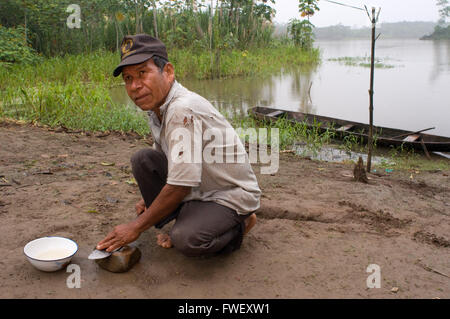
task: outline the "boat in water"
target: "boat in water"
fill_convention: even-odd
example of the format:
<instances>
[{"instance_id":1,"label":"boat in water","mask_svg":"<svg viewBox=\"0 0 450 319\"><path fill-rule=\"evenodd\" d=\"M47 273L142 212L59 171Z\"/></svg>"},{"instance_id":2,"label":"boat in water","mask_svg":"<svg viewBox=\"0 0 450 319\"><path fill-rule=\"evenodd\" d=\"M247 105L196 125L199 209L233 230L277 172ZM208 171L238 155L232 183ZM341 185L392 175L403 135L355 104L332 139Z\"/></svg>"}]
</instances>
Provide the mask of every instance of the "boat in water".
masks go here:
<instances>
[{"instance_id":1,"label":"boat in water","mask_svg":"<svg viewBox=\"0 0 450 319\"><path fill-rule=\"evenodd\" d=\"M304 124L311 128L314 127L322 132L327 131L334 132L336 138L344 138L345 136L352 135L356 136L359 140L367 143L369 134L369 125L362 123L300 112L290 111L265 107L254 107L249 110L249 114L260 120L276 121L282 118L291 122ZM416 132L378 126L373 126L373 136L377 145L399 147L397 146L410 147L417 150L422 150L432 152L450 152L450 138L446 137L422 133L435 128L430 128L422 130Z\"/></svg>"}]
</instances>

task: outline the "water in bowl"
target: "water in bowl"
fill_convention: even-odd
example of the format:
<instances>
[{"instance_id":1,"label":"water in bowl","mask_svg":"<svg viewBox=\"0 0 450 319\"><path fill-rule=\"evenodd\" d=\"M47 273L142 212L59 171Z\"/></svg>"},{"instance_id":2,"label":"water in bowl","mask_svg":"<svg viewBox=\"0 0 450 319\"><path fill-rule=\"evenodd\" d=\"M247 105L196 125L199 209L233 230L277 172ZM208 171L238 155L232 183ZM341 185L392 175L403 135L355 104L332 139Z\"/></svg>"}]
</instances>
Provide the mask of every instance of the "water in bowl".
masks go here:
<instances>
[{"instance_id":1,"label":"water in bowl","mask_svg":"<svg viewBox=\"0 0 450 319\"><path fill-rule=\"evenodd\" d=\"M36 256L36 259L43 260L55 260L64 258L69 257L72 253L72 251L67 249L60 248L58 249L54 249L45 251Z\"/></svg>"}]
</instances>

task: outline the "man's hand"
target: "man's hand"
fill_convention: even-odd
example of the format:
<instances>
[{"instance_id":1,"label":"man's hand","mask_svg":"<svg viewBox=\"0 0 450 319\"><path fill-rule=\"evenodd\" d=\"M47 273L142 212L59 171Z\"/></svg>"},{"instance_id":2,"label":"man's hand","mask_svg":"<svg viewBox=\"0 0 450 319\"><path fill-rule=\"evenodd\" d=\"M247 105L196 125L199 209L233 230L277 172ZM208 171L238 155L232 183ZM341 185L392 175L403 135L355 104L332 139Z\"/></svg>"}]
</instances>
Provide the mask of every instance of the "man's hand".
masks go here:
<instances>
[{"instance_id":1,"label":"man's hand","mask_svg":"<svg viewBox=\"0 0 450 319\"><path fill-rule=\"evenodd\" d=\"M132 224L122 224L117 226L101 241L97 244L96 249L101 250L106 249L107 252L110 252L127 244L134 241L139 237L140 233Z\"/></svg>"},{"instance_id":2,"label":"man's hand","mask_svg":"<svg viewBox=\"0 0 450 319\"><path fill-rule=\"evenodd\" d=\"M141 199L135 206L137 216L138 216L144 212L146 208L144 199Z\"/></svg>"},{"instance_id":3,"label":"man's hand","mask_svg":"<svg viewBox=\"0 0 450 319\"><path fill-rule=\"evenodd\" d=\"M191 192L191 187L185 186L177 186L166 184L149 208L145 208L145 204L143 199L139 202L135 206L138 217L133 221L129 223L116 226L113 231L108 234L103 240L98 243L96 248L100 250L106 249L109 252L122 246L134 241L139 237L140 233L157 223L167 216L177 208L185 197Z\"/></svg>"}]
</instances>

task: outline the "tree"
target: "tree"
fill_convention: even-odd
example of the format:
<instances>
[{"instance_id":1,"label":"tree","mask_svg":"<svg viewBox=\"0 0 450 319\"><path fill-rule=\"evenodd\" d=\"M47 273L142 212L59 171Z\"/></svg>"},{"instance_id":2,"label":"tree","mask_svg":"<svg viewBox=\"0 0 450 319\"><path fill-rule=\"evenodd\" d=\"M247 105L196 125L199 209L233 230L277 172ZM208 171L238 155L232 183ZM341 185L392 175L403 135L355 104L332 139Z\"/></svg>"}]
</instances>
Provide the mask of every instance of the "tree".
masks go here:
<instances>
[{"instance_id":1,"label":"tree","mask_svg":"<svg viewBox=\"0 0 450 319\"><path fill-rule=\"evenodd\" d=\"M440 18L437 25L435 27L433 34L426 36L422 37L422 39L431 39L435 40L446 39L450 39L450 25L446 26L446 20L450 15L450 7L449 0L437 0L437 5L439 8L439 12Z\"/></svg>"},{"instance_id":2,"label":"tree","mask_svg":"<svg viewBox=\"0 0 450 319\"><path fill-rule=\"evenodd\" d=\"M444 25L446 21L447 18L450 17L450 5L448 0L437 0L437 5L440 9L439 10L440 19L438 24L440 25Z\"/></svg>"},{"instance_id":3,"label":"tree","mask_svg":"<svg viewBox=\"0 0 450 319\"><path fill-rule=\"evenodd\" d=\"M25 29L23 26L19 26L16 28L5 28L0 25L0 68L4 66L8 66L14 63L34 63L39 61L39 57L34 49L27 44L24 45L25 33Z\"/></svg>"},{"instance_id":4,"label":"tree","mask_svg":"<svg viewBox=\"0 0 450 319\"><path fill-rule=\"evenodd\" d=\"M303 48L308 49L312 48L314 37L313 30L314 26L309 20L310 17L314 15L316 11L320 11L317 2L319 0L299 0L299 7L298 5L300 16L305 19L300 20L298 19L290 19L288 26L288 32L292 37L294 44Z\"/></svg>"}]
</instances>

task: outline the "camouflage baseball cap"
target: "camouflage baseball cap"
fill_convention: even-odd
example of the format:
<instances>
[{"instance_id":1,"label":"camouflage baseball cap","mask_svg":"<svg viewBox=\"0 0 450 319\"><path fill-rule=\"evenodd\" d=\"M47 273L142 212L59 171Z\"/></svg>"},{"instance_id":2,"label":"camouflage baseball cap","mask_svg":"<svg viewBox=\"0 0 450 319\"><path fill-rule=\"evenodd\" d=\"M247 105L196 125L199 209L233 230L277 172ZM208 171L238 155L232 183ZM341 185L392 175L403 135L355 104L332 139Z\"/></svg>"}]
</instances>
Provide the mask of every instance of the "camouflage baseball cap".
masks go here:
<instances>
[{"instance_id":1,"label":"camouflage baseball cap","mask_svg":"<svg viewBox=\"0 0 450 319\"><path fill-rule=\"evenodd\" d=\"M132 36L128 35L123 38L121 46L121 61L119 65L114 70L113 74L116 78L121 73L124 66L139 64L146 61L154 56L158 56L168 61L168 57L166 48L164 44L158 39L150 36L146 34L138 34Z\"/></svg>"}]
</instances>

